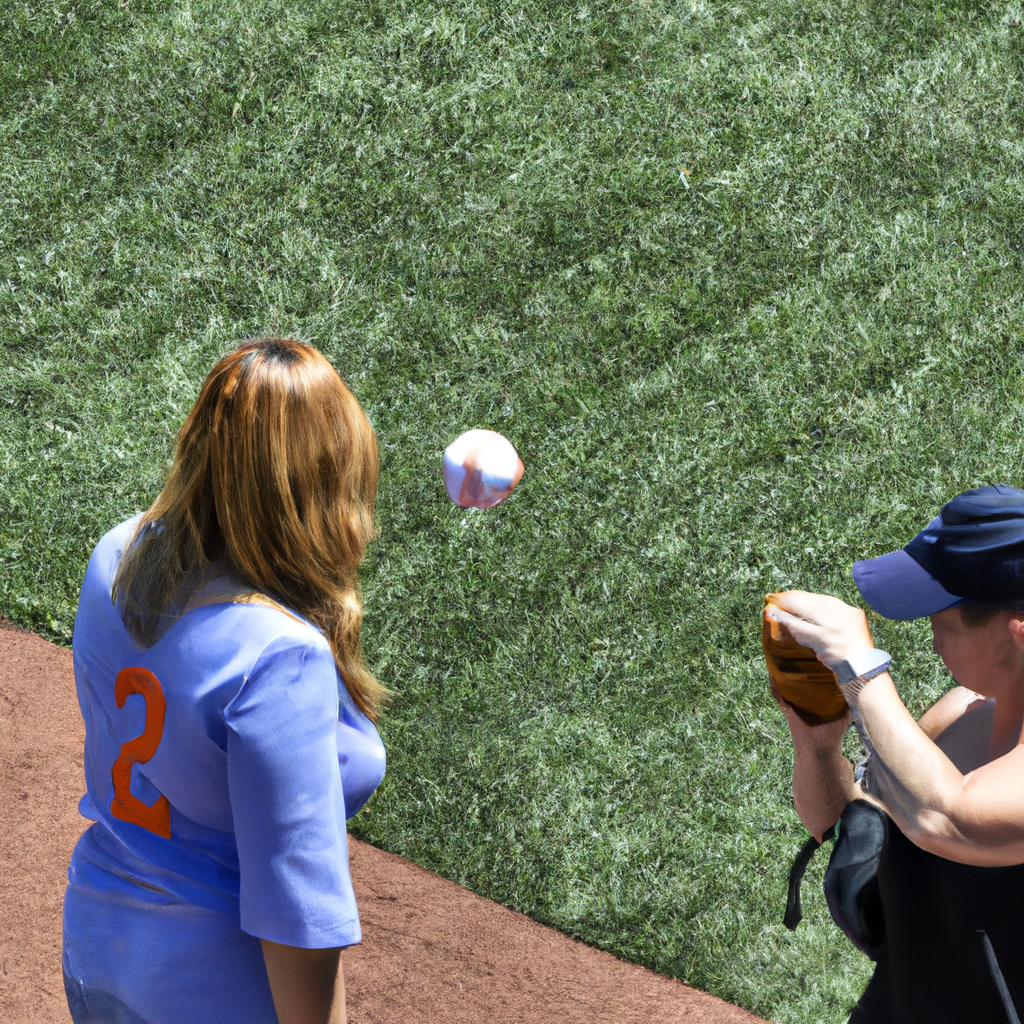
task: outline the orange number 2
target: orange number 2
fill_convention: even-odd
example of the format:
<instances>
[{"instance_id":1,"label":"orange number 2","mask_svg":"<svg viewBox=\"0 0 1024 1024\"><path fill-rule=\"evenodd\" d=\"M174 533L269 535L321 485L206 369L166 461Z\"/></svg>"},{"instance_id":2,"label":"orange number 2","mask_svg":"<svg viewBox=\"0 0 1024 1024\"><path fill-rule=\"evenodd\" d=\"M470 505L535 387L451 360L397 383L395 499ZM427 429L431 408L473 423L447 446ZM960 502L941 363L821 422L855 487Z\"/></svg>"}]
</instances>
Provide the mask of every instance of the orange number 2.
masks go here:
<instances>
[{"instance_id":1,"label":"orange number 2","mask_svg":"<svg viewBox=\"0 0 1024 1024\"><path fill-rule=\"evenodd\" d=\"M166 710L166 701L160 682L152 672L140 667L130 667L122 670L116 678L115 695L117 707L122 709L129 694L142 694L146 705L145 725L142 734L124 743L111 771L114 793L110 810L112 815L119 820L138 825L158 835L170 839L170 804L162 794L152 806L148 806L130 792L132 768L135 763L143 764L149 761L156 752L162 737Z\"/></svg>"}]
</instances>

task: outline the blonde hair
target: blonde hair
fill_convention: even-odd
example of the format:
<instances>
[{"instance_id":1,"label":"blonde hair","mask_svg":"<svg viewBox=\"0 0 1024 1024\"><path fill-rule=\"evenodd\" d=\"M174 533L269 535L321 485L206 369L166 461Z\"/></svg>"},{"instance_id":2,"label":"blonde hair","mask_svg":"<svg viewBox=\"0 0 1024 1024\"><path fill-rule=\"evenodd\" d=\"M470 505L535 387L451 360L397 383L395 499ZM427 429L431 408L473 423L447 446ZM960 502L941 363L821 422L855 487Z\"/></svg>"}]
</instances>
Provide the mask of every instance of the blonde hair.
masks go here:
<instances>
[{"instance_id":1,"label":"blonde hair","mask_svg":"<svg viewBox=\"0 0 1024 1024\"><path fill-rule=\"evenodd\" d=\"M290 339L272 337L246 341L214 366L178 435L175 460L161 493L145 513L126 548L111 588L130 634L145 647L154 644L168 618L181 613L191 595L220 569L230 569L243 584L269 595L313 622L326 635L346 686L356 705L375 721L388 693L364 664L360 642L362 608L357 571L369 540L375 535L374 506L380 463L374 431L364 412L329 362L312 346Z\"/></svg>"}]
</instances>

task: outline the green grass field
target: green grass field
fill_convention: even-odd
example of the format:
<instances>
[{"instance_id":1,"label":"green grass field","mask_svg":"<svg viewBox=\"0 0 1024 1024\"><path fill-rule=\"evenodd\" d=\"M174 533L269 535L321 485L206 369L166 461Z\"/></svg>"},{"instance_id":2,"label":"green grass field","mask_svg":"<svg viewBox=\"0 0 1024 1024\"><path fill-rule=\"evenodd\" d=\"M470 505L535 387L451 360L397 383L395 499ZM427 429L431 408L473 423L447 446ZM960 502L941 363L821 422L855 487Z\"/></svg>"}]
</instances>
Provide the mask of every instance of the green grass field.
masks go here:
<instances>
[{"instance_id":1,"label":"green grass field","mask_svg":"<svg viewBox=\"0 0 1024 1024\"><path fill-rule=\"evenodd\" d=\"M825 857L807 874L804 923L795 934L781 927L788 863L805 836L789 802L789 735L767 691L757 628L762 594L789 585L853 596L850 562L901 546L957 491L991 481L1023 485L1024 10L1020 3L643 0L616 3L237 0L23 0L0 15L0 612L66 645L89 548L108 527L151 502L166 469L175 433L212 362L243 336L274 332L309 339L330 356L370 414L382 443L381 534L364 568L367 656L396 697L383 725L390 773L354 833L594 945L711 991L783 1024L843 1021L871 966L830 923L819 887ZM472 425L502 430L521 451L527 474L511 500L484 514L450 506L439 478L442 447ZM918 712L948 684L923 624L875 624L909 705Z\"/></svg>"}]
</instances>

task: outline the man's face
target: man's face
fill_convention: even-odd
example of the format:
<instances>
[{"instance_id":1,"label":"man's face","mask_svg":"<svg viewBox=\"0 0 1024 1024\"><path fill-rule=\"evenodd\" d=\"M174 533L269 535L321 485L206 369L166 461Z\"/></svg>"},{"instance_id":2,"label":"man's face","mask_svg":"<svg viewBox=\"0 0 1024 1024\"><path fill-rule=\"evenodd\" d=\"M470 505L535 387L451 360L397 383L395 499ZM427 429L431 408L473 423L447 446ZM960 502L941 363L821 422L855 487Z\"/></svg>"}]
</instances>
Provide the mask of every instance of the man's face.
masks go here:
<instances>
[{"instance_id":1,"label":"man's face","mask_svg":"<svg viewBox=\"0 0 1024 1024\"><path fill-rule=\"evenodd\" d=\"M933 648L958 684L986 696L995 696L1001 682L1009 675L1015 675L1020 663L1020 652L1009 631L1010 612L1002 612L982 626L968 626L964 624L959 608L953 606L930 616L933 634Z\"/></svg>"}]
</instances>

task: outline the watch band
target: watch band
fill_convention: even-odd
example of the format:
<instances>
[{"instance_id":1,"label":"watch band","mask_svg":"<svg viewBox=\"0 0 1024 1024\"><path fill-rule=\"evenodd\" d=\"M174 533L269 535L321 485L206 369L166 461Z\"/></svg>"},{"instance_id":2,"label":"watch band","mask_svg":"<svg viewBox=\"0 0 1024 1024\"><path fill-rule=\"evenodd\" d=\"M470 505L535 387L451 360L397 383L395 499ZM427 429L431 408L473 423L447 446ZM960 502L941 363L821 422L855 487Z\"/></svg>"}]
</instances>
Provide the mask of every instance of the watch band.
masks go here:
<instances>
[{"instance_id":1,"label":"watch band","mask_svg":"<svg viewBox=\"0 0 1024 1024\"><path fill-rule=\"evenodd\" d=\"M839 685L848 703L853 704L860 690L866 682L889 669L892 659L887 652L876 649L868 649L855 653L845 660L832 666L837 676Z\"/></svg>"}]
</instances>

